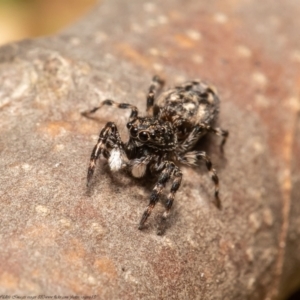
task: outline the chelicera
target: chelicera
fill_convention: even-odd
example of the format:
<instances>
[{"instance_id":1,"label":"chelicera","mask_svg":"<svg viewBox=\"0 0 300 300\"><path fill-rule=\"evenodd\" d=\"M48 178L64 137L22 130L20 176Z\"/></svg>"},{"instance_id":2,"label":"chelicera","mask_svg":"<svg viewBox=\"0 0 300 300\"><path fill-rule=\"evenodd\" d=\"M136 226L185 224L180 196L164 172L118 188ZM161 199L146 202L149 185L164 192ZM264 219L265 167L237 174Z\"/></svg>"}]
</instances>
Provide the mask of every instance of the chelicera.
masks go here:
<instances>
[{"instance_id":1,"label":"chelicera","mask_svg":"<svg viewBox=\"0 0 300 300\"><path fill-rule=\"evenodd\" d=\"M216 204L220 207L219 192L219 180L216 172L208 155L203 151L194 150L196 144L206 133L213 133L222 137L221 148L222 150L229 132L214 126L219 110L219 98L215 89L203 82L197 80L188 82L163 92L161 91L165 81L154 75L147 97L147 116L140 117L136 106L126 103L118 103L109 99L102 101L97 108L81 113L85 116L89 116L106 105L122 109L129 109L131 112L127 126L129 133L129 138L127 142L123 142L114 122L108 122L100 133L98 141L92 151L87 176L87 185L89 186L94 172L97 160L102 156L108 160L109 167L113 171L118 171L125 168L137 179L149 174L156 177L157 181L150 195L150 201L143 214L139 224L141 230L159 199L159 197L168 181L172 181L166 204L166 209L163 215L164 220L168 217L174 200L175 195L181 184L182 174L179 165L183 164L191 166L197 165L199 161L204 161L214 183Z\"/></svg>"}]
</instances>

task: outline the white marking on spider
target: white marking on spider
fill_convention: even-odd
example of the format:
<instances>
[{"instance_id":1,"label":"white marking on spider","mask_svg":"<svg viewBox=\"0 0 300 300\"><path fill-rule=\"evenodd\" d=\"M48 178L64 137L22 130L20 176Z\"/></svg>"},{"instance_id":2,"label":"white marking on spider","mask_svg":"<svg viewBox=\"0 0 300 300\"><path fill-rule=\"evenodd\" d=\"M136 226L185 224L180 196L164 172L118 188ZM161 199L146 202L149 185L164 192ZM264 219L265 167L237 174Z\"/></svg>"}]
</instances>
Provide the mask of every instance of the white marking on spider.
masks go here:
<instances>
[{"instance_id":1,"label":"white marking on spider","mask_svg":"<svg viewBox=\"0 0 300 300\"><path fill-rule=\"evenodd\" d=\"M110 169L113 171L117 171L121 169L123 163L122 156L122 155L119 149L114 148L111 152L110 155L108 162L109 162Z\"/></svg>"},{"instance_id":2,"label":"white marking on spider","mask_svg":"<svg viewBox=\"0 0 300 300\"><path fill-rule=\"evenodd\" d=\"M184 103L183 106L187 111L191 111L195 109L195 104L190 102L186 102L188 103Z\"/></svg>"}]
</instances>

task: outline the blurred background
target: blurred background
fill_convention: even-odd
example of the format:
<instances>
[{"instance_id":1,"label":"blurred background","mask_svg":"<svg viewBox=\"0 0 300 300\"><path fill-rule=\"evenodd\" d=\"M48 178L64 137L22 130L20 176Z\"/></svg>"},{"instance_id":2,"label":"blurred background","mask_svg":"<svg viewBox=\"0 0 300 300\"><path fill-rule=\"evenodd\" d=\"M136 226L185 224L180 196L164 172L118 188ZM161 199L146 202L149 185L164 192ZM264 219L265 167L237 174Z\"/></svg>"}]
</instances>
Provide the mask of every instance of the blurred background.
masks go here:
<instances>
[{"instance_id":1,"label":"blurred background","mask_svg":"<svg viewBox=\"0 0 300 300\"><path fill-rule=\"evenodd\" d=\"M99 0L0 0L0 45L30 37L34 37L52 34L60 30L74 22L86 13Z\"/></svg>"}]
</instances>

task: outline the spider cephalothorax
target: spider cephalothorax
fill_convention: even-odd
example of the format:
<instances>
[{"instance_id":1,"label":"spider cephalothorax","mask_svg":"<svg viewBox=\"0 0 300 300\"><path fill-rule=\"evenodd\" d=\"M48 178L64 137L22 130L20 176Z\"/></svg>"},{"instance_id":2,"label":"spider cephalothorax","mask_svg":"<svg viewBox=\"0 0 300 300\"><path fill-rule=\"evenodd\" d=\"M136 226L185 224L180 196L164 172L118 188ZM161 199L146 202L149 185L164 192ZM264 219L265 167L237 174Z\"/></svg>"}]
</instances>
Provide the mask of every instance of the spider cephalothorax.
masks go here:
<instances>
[{"instance_id":1,"label":"spider cephalothorax","mask_svg":"<svg viewBox=\"0 0 300 300\"><path fill-rule=\"evenodd\" d=\"M172 180L171 188L167 198L166 209L163 218L168 217L176 192L181 184L182 174L177 164L186 164L192 166L197 164L199 160L204 160L215 185L215 195L217 206L221 206L218 196L219 191L218 184L219 180L215 170L212 166L210 159L204 151L192 151L194 147L201 137L209 132L214 133L223 137L221 149L225 143L228 132L213 126L219 110L219 99L215 90L203 82L197 81L191 81L161 93L159 93L164 83L159 77L155 76L149 90L147 98L147 117L138 117L138 111L136 107L126 103L117 103L109 99L102 101L100 105L92 110L82 113L87 116L95 112L104 105L114 106L123 109L131 109L131 114L127 126L129 133L129 139L125 144L121 139L116 126L113 122L108 122L105 127L101 130L98 141L92 152L87 177L87 185L91 181L98 158L102 155L106 158L112 171L117 171L123 169L128 169L135 178L143 177L148 169L150 174L157 177L157 181L150 196L150 202L145 211L140 222L139 229L141 229L155 206L163 189L168 181Z\"/></svg>"},{"instance_id":2,"label":"spider cephalothorax","mask_svg":"<svg viewBox=\"0 0 300 300\"><path fill-rule=\"evenodd\" d=\"M130 136L133 142L138 146L146 145L151 148L165 151L169 151L174 150L177 144L177 136L171 123L167 121L163 121L159 119L151 117L146 117L142 118L140 117L126 124L129 130Z\"/></svg>"}]
</instances>

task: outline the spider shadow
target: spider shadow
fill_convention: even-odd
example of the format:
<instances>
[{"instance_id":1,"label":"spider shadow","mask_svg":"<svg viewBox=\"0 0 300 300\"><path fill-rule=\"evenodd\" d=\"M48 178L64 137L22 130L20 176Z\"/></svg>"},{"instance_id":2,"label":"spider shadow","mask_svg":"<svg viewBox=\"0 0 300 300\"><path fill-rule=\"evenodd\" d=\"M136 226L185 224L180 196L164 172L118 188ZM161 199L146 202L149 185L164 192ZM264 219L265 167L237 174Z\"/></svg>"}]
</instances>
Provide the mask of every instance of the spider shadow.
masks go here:
<instances>
[{"instance_id":1,"label":"spider shadow","mask_svg":"<svg viewBox=\"0 0 300 300\"><path fill-rule=\"evenodd\" d=\"M123 189L137 186L147 192L151 192L157 180L157 177L152 175L148 174L141 178L136 178L131 175L129 171L125 170L121 170L117 172L113 172L110 168L108 163L106 160L102 160L97 163L96 168L90 183L87 187L87 191L86 192L89 197L94 193L95 188L100 185L101 180L105 177L105 180L108 180L113 189Z\"/></svg>"},{"instance_id":2,"label":"spider shadow","mask_svg":"<svg viewBox=\"0 0 300 300\"><path fill-rule=\"evenodd\" d=\"M158 176L154 176L147 173L144 177L140 178L134 178L128 171L124 170L117 172L112 172L107 161L101 161L97 166L91 182L87 188L85 194L88 196L92 196L95 192L96 188L101 185L101 179L104 175L109 182L108 183L115 191L138 187L142 192L138 194L131 198L138 200L139 204L143 201L145 201L145 208L149 203L150 199L150 195L154 187L157 182ZM167 229L171 227L174 222L174 215L176 215L176 210L172 211L171 215L166 220L162 216L163 211L157 214L155 208L152 214L153 218L149 218L149 220L143 226L142 231L146 231L156 225L157 233L159 235L163 235ZM167 196L165 193L161 193L159 201L164 208L166 208ZM169 186L167 185L165 190L167 190Z\"/></svg>"},{"instance_id":3,"label":"spider shadow","mask_svg":"<svg viewBox=\"0 0 300 300\"><path fill-rule=\"evenodd\" d=\"M167 196L171 188L172 180L170 180L166 185L159 197L158 204L159 202L161 205L158 210L157 204L148 220L143 226L143 232L154 227L156 228L156 233L161 236L164 235L167 230L172 227L176 220L178 216L178 212L176 208L176 201L172 208L170 215L166 218L163 217L163 213L164 213L167 207ZM155 176L149 172L142 178L133 178L132 176L128 175L132 178L132 182L137 186L143 190L145 195L142 200L145 201L146 207L149 203L152 191L158 180L159 174ZM138 199L139 203L141 202L140 199Z\"/></svg>"},{"instance_id":4,"label":"spider shadow","mask_svg":"<svg viewBox=\"0 0 300 300\"><path fill-rule=\"evenodd\" d=\"M226 146L228 141L228 139L223 147L221 147L221 140L218 136L209 133L205 135L199 140L195 146L191 151L205 151L207 155L211 158L213 166L217 169L217 171L221 169L224 169L227 164L226 150ZM207 170L205 166L205 163L201 162L200 162L198 166L194 168L198 168L201 170Z\"/></svg>"},{"instance_id":5,"label":"spider shadow","mask_svg":"<svg viewBox=\"0 0 300 300\"><path fill-rule=\"evenodd\" d=\"M124 188L129 185L123 180L122 180L120 176L125 174L126 176L126 172L121 171L116 173L110 170L108 162L103 160L99 160L97 164L93 175L89 184L86 188L86 194L87 196L91 196L95 193L95 189L101 185L101 181L103 178L110 180L109 185L111 185L114 190L116 190L120 188Z\"/></svg>"},{"instance_id":6,"label":"spider shadow","mask_svg":"<svg viewBox=\"0 0 300 300\"><path fill-rule=\"evenodd\" d=\"M134 196L133 198L138 200L141 204L141 200L145 201L146 207L149 203L150 195L158 179L158 175L154 176L148 172L147 172L145 176L141 178L135 178L128 171L124 170L117 172L112 172L109 167L107 160L100 160L97 165L91 183L87 188L86 195L91 196L94 192L96 187L100 185L101 179L105 176L114 191L122 190L127 188L137 187L145 192ZM225 153L220 150L220 140L212 134L207 134L200 139L196 145L191 151L204 151L212 158L212 162L217 171L225 167L227 162ZM177 211L176 206L172 208L170 216L166 219L162 217L162 213L154 213L154 218L149 219L143 227L143 231L156 226L158 235L164 235L167 230L176 222L176 216L178 217L179 212ZM166 208L167 196L169 188L169 182L160 197L159 201L164 208ZM207 174L207 169L204 162L201 162L196 166L192 168L204 174ZM214 205L221 209L221 202L219 202L214 198L212 201ZM182 165L180 167L188 168L190 167ZM208 191L208 197L213 197Z\"/></svg>"},{"instance_id":7,"label":"spider shadow","mask_svg":"<svg viewBox=\"0 0 300 300\"><path fill-rule=\"evenodd\" d=\"M101 118L96 115L92 115L85 111L83 112L81 112L81 116L82 116L87 119L91 120L96 123L101 124L103 124L103 118Z\"/></svg>"},{"instance_id":8,"label":"spider shadow","mask_svg":"<svg viewBox=\"0 0 300 300\"><path fill-rule=\"evenodd\" d=\"M174 226L174 225L179 219L179 212L177 208L175 203L175 207L172 208L170 215L166 218L162 217L164 216L158 214L154 217L155 223L157 226L157 235L162 236L164 235L166 231ZM166 196L164 200L163 198L161 201L164 205L166 208Z\"/></svg>"},{"instance_id":9,"label":"spider shadow","mask_svg":"<svg viewBox=\"0 0 300 300\"><path fill-rule=\"evenodd\" d=\"M213 168L215 168L218 175L220 170L224 169L227 163L226 152L225 154L226 143L222 149L221 144L221 140L216 136L212 134L206 134L200 139L191 151L203 151L210 157ZM199 161L197 165L189 167L183 164L179 167L187 168L191 168L196 171L204 175L208 175L208 170L205 161ZM222 210L222 199L214 197L209 191L205 191L208 199L211 199L211 201L217 209Z\"/></svg>"}]
</instances>

